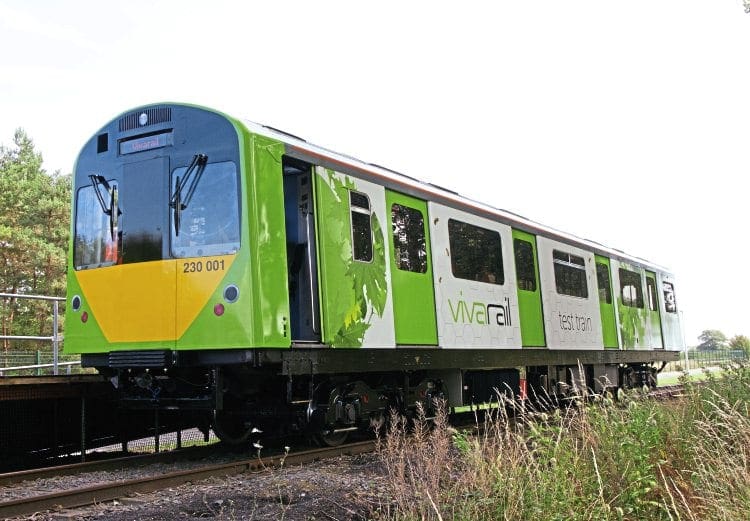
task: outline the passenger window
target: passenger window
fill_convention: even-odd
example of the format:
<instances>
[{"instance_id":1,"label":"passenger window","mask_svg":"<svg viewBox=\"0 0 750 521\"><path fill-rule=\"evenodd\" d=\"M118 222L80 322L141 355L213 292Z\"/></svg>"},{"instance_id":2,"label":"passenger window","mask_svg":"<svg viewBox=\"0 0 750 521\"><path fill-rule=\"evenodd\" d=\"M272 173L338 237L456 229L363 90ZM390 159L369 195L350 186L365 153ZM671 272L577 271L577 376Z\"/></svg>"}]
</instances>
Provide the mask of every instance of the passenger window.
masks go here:
<instances>
[{"instance_id":1,"label":"passenger window","mask_svg":"<svg viewBox=\"0 0 750 521\"><path fill-rule=\"evenodd\" d=\"M233 162L207 163L203 172L193 172L189 178L190 186L183 186L180 196L184 206L179 215L179 223L175 226L174 218L175 213L171 212L171 244L172 254L179 258L231 254L239 249L240 241L238 181L236 167ZM176 192L177 178L183 185L187 167L174 169L172 176L172 194ZM200 176L193 180L192 176Z\"/></svg>"},{"instance_id":2,"label":"passenger window","mask_svg":"<svg viewBox=\"0 0 750 521\"><path fill-rule=\"evenodd\" d=\"M652 311L657 311L658 309L657 297L655 280L647 276L646 280L649 308Z\"/></svg>"},{"instance_id":3,"label":"passenger window","mask_svg":"<svg viewBox=\"0 0 750 521\"><path fill-rule=\"evenodd\" d=\"M612 296L609 272L609 267L603 263L596 263L597 278L599 297L600 301L608 304L612 304Z\"/></svg>"},{"instance_id":4,"label":"passenger window","mask_svg":"<svg viewBox=\"0 0 750 521\"><path fill-rule=\"evenodd\" d=\"M394 256L396 266L401 270L422 273L427 273L427 254L423 215L419 210L393 203L391 210L392 216Z\"/></svg>"},{"instance_id":5,"label":"passenger window","mask_svg":"<svg viewBox=\"0 0 750 521\"><path fill-rule=\"evenodd\" d=\"M106 206L111 204L109 196L102 196L101 202L97 194L97 187L91 185L79 188L76 201L75 237L74 242L74 261L75 269L106 266L114 264L118 261L119 235L114 235L110 229L110 216L105 212L110 209ZM112 190L117 190L117 182L109 179L108 184Z\"/></svg>"},{"instance_id":6,"label":"passenger window","mask_svg":"<svg viewBox=\"0 0 750 521\"><path fill-rule=\"evenodd\" d=\"M534 254L533 245L528 241L520 239L514 239L514 248L517 277L517 282L519 289L527 291L536 291L536 275Z\"/></svg>"},{"instance_id":7,"label":"passenger window","mask_svg":"<svg viewBox=\"0 0 750 521\"><path fill-rule=\"evenodd\" d=\"M624 306L642 308L644 307L644 302L642 288L642 282L640 274L620 267L619 272L621 292L622 301Z\"/></svg>"},{"instance_id":8,"label":"passenger window","mask_svg":"<svg viewBox=\"0 0 750 521\"><path fill-rule=\"evenodd\" d=\"M504 274L502 260L501 238L499 232L483 228L449 218L448 228L452 273L457 278L500 285L504 284Z\"/></svg>"},{"instance_id":9,"label":"passenger window","mask_svg":"<svg viewBox=\"0 0 750 521\"><path fill-rule=\"evenodd\" d=\"M557 250L553 250L553 261L557 293L564 295L582 298L588 298L587 277L586 278L585 262L583 257Z\"/></svg>"},{"instance_id":10,"label":"passenger window","mask_svg":"<svg viewBox=\"0 0 750 521\"><path fill-rule=\"evenodd\" d=\"M670 313L677 313L676 299L675 296L673 284L668 282L662 282L665 306L665 310Z\"/></svg>"},{"instance_id":11,"label":"passenger window","mask_svg":"<svg viewBox=\"0 0 750 521\"><path fill-rule=\"evenodd\" d=\"M371 225L371 214L369 198L364 194L352 191L350 191L350 200L351 222L352 240L353 256L354 260L364 262L371 262L373 258L373 249Z\"/></svg>"}]
</instances>

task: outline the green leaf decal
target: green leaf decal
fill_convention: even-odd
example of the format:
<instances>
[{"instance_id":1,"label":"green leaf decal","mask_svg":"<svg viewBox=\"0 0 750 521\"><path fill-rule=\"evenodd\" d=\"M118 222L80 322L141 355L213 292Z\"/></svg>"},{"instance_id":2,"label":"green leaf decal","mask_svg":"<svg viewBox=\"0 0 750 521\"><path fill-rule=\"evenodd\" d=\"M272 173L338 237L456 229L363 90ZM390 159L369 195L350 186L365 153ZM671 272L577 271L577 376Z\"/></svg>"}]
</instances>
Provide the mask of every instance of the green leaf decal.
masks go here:
<instances>
[{"instance_id":1,"label":"green leaf decal","mask_svg":"<svg viewBox=\"0 0 750 521\"><path fill-rule=\"evenodd\" d=\"M618 298L618 307L620 319L623 348L633 348L638 346L638 341L642 344L645 340L646 330L645 326L646 314L644 310L634 307L625 306L623 302L622 298Z\"/></svg>"},{"instance_id":2,"label":"green leaf decal","mask_svg":"<svg viewBox=\"0 0 750 521\"><path fill-rule=\"evenodd\" d=\"M385 250L382 230L376 215L372 213L371 220L373 239L373 261L369 263L350 261L347 276L352 277L354 290L358 300L366 301L372 307L372 311L381 317L384 310L387 298L387 288L385 274Z\"/></svg>"},{"instance_id":3,"label":"green leaf decal","mask_svg":"<svg viewBox=\"0 0 750 521\"><path fill-rule=\"evenodd\" d=\"M351 178L336 173L329 169L325 179L318 183L319 213L321 217L321 240L325 253L325 268L327 276L325 302L327 331L335 332L327 340L335 347L360 347L375 315L382 317L387 301L387 291L385 241L382 228L376 213L371 213L371 224L373 244L373 259L370 263L353 261L349 199L349 192L357 189Z\"/></svg>"}]
</instances>

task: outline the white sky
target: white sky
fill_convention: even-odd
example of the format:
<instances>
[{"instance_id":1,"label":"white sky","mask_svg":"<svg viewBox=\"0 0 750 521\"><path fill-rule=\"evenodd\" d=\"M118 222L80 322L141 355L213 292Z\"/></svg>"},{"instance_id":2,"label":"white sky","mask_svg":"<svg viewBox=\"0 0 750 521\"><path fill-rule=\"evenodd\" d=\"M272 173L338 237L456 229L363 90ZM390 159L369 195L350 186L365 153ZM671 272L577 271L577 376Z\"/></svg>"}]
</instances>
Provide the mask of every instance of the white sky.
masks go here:
<instances>
[{"instance_id":1,"label":"white sky","mask_svg":"<svg viewBox=\"0 0 750 521\"><path fill-rule=\"evenodd\" d=\"M14 129L23 127L43 154L47 171L70 172L82 144L112 117L139 104L180 100L205 105L285 130L318 144L455 190L467 196L668 266L677 275L677 303L683 314L687 344L694 345L702 329L719 329L729 336L750 333L743 297L750 295L747 176L750 172L750 15L744 13L741 0L557 0L473 2L230 1L100 1L0 0L0 143L11 146Z\"/></svg>"}]
</instances>

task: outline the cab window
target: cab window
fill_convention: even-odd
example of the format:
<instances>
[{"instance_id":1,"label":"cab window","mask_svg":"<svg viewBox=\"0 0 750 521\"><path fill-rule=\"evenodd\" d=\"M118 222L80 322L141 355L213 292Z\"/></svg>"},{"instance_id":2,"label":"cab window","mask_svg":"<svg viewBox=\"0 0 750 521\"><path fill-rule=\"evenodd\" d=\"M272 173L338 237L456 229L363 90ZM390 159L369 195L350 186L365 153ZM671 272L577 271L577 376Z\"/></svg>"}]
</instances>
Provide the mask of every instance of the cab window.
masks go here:
<instances>
[{"instance_id":1,"label":"cab window","mask_svg":"<svg viewBox=\"0 0 750 521\"><path fill-rule=\"evenodd\" d=\"M190 191L190 186L183 186L180 197L183 209L179 212L170 212L171 226L171 245L172 255L180 258L232 254L239 249L240 241L238 176L234 162L207 163L203 172L195 172L191 175L200 175ZM177 189L177 182L184 183L187 167L175 169L172 174L172 187L173 199Z\"/></svg>"},{"instance_id":2,"label":"cab window","mask_svg":"<svg viewBox=\"0 0 750 521\"><path fill-rule=\"evenodd\" d=\"M76 199L76 210L74 248L74 261L75 269L83 269L111 265L117 263L119 236L116 230L111 230L111 218L106 212L109 208L101 206L110 204L108 198L100 201L96 193L96 188L93 184L79 188ZM114 191L117 187L117 183L111 179L108 184Z\"/></svg>"}]
</instances>

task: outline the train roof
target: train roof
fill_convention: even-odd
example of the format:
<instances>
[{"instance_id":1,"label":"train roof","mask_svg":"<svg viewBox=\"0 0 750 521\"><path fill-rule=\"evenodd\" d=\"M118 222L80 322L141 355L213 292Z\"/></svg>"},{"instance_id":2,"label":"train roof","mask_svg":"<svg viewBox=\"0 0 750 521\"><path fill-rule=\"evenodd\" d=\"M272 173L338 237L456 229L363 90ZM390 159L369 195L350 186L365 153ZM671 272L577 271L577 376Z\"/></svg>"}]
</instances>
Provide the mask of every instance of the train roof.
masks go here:
<instances>
[{"instance_id":1,"label":"train roof","mask_svg":"<svg viewBox=\"0 0 750 521\"><path fill-rule=\"evenodd\" d=\"M284 142L288 147L287 153L291 156L342 172L365 178L411 194L421 198L509 223L516 228L563 242L589 250L601 255L650 268L657 271L670 273L668 269L645 259L628 254L620 250L608 247L598 242L580 237L543 224L510 211L494 207L485 203L471 199L449 189L411 177L383 166L363 161L354 157L312 144L299 137L273 127L241 119L249 131Z\"/></svg>"}]
</instances>

